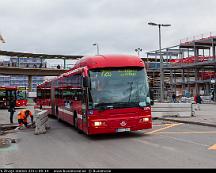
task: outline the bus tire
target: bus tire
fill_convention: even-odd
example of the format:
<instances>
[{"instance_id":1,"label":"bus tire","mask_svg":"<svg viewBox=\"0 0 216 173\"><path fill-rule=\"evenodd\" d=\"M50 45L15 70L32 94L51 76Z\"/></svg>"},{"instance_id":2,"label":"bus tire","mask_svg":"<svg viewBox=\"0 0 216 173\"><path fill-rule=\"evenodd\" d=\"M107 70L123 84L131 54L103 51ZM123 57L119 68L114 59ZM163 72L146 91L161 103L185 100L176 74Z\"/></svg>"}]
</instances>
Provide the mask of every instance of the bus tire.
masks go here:
<instances>
[{"instance_id":1,"label":"bus tire","mask_svg":"<svg viewBox=\"0 0 216 173\"><path fill-rule=\"evenodd\" d=\"M60 123L61 121L61 117L60 119L59 115L57 115L57 119Z\"/></svg>"},{"instance_id":2,"label":"bus tire","mask_svg":"<svg viewBox=\"0 0 216 173\"><path fill-rule=\"evenodd\" d=\"M74 122L73 126L77 129L77 114L78 113L74 112L73 117L73 122Z\"/></svg>"},{"instance_id":3,"label":"bus tire","mask_svg":"<svg viewBox=\"0 0 216 173\"><path fill-rule=\"evenodd\" d=\"M60 120L61 122L60 114L59 116L58 106L56 106L55 110L55 114L59 122Z\"/></svg>"}]
</instances>

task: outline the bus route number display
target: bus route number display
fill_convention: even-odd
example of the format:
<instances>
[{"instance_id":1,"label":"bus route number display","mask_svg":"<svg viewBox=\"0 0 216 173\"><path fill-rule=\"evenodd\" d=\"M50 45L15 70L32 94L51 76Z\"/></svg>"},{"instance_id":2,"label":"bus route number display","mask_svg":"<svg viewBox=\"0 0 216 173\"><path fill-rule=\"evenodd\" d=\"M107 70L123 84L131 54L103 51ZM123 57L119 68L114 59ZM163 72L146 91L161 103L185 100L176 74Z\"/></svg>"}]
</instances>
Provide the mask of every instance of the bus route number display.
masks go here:
<instances>
[{"instance_id":1,"label":"bus route number display","mask_svg":"<svg viewBox=\"0 0 216 173\"><path fill-rule=\"evenodd\" d=\"M116 71L106 70L102 70L101 72L101 76L104 77L112 77L113 75L117 75L121 77L128 77L135 76L137 75L137 71L132 69L125 69Z\"/></svg>"}]
</instances>

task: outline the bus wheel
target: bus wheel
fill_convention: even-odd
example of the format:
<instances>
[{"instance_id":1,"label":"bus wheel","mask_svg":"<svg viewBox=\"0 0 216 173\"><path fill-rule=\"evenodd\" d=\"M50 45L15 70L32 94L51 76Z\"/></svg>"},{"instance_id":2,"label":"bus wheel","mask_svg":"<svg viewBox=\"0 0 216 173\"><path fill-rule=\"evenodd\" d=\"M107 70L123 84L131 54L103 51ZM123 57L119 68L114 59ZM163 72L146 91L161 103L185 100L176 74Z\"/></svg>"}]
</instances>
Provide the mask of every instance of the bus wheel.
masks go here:
<instances>
[{"instance_id":1,"label":"bus wheel","mask_svg":"<svg viewBox=\"0 0 216 173\"><path fill-rule=\"evenodd\" d=\"M60 121L61 121L61 119L59 115L57 115L57 120Z\"/></svg>"},{"instance_id":2,"label":"bus wheel","mask_svg":"<svg viewBox=\"0 0 216 173\"><path fill-rule=\"evenodd\" d=\"M77 123L77 113L75 111L74 113L73 116L74 114L73 119L73 124L74 122L73 126L77 129L78 124Z\"/></svg>"},{"instance_id":3,"label":"bus wheel","mask_svg":"<svg viewBox=\"0 0 216 173\"><path fill-rule=\"evenodd\" d=\"M56 110L55 111L56 113L55 114L59 122L60 120L61 122L60 114L59 116L58 106L56 106Z\"/></svg>"}]
</instances>

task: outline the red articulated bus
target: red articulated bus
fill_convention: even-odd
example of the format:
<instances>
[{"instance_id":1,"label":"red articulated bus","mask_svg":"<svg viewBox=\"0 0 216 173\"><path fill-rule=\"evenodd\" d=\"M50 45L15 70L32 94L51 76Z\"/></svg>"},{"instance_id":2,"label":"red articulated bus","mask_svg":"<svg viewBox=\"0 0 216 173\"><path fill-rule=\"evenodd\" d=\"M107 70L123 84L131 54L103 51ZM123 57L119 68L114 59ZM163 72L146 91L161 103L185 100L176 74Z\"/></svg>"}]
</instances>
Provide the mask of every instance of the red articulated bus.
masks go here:
<instances>
[{"instance_id":1,"label":"red articulated bus","mask_svg":"<svg viewBox=\"0 0 216 173\"><path fill-rule=\"evenodd\" d=\"M16 107L27 106L27 89L26 87L12 86L0 86L0 108L8 108L10 100L12 100L12 98L15 102Z\"/></svg>"},{"instance_id":2,"label":"red articulated bus","mask_svg":"<svg viewBox=\"0 0 216 173\"><path fill-rule=\"evenodd\" d=\"M88 135L96 134L111 133L134 131L152 128L151 102L146 70L143 62L138 56L114 55L97 55L99 56L84 57L78 61L72 69L53 80L47 81L37 86L37 95L36 108L46 109L51 114L55 115L57 118L67 122Z\"/></svg>"}]
</instances>

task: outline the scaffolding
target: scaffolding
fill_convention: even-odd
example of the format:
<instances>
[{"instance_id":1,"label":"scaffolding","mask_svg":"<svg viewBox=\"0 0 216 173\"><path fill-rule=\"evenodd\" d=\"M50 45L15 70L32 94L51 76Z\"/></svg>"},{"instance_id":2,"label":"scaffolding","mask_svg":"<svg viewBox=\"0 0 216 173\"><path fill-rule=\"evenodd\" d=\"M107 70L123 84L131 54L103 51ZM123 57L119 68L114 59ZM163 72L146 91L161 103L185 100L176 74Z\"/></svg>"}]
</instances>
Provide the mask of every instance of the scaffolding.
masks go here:
<instances>
[{"instance_id":1,"label":"scaffolding","mask_svg":"<svg viewBox=\"0 0 216 173\"><path fill-rule=\"evenodd\" d=\"M164 80L165 86L164 84L165 98L170 97L174 92L178 96L184 96L191 97L198 94L208 96L216 94L216 59L215 52L216 40L216 36L211 36L207 37L194 40L182 42L178 45L171 47L162 49L161 52L163 59L163 70L165 78ZM155 69L150 67L152 65L147 65L147 70L149 77L150 75L150 86L155 90L154 93L157 93L160 88L157 89L158 85L151 81L152 80L156 80L160 82L160 73L159 68ZM155 59L155 62L159 62L160 56L160 50L155 51L147 52L147 62L145 63L149 64L152 63L148 59ZM158 98L159 94L155 94L155 97ZM154 71L154 76L152 72L152 71ZM155 79L155 73L157 74ZM214 96L214 102L216 99Z\"/></svg>"}]
</instances>

